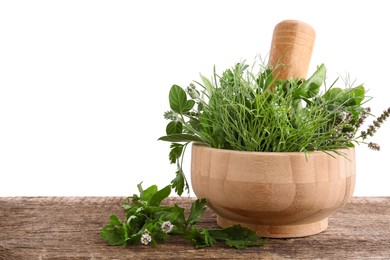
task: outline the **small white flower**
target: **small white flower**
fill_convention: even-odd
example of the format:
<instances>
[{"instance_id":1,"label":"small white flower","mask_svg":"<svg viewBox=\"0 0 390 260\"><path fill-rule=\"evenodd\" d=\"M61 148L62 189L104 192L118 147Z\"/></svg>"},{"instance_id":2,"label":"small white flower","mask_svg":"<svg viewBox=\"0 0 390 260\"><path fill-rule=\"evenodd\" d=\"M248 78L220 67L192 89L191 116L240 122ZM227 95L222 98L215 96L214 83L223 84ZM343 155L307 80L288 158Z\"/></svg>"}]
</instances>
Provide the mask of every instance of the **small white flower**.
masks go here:
<instances>
[{"instance_id":1,"label":"small white flower","mask_svg":"<svg viewBox=\"0 0 390 260\"><path fill-rule=\"evenodd\" d=\"M173 225L169 222L171 221L165 221L161 226L161 230L166 233L170 233L172 231L173 227Z\"/></svg>"},{"instance_id":2,"label":"small white flower","mask_svg":"<svg viewBox=\"0 0 390 260\"><path fill-rule=\"evenodd\" d=\"M147 245L152 241L152 239L148 230L145 230L145 231L141 237L141 239L140 239L142 244Z\"/></svg>"}]
</instances>

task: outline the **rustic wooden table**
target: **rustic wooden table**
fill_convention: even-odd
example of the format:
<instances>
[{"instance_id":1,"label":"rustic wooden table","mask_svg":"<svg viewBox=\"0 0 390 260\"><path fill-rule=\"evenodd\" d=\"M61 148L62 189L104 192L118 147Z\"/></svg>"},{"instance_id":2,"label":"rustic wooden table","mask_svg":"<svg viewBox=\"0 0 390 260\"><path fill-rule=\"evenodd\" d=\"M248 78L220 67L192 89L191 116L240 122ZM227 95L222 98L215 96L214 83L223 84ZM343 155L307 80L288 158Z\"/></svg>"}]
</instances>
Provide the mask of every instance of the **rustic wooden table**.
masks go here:
<instances>
[{"instance_id":1,"label":"rustic wooden table","mask_svg":"<svg viewBox=\"0 0 390 260\"><path fill-rule=\"evenodd\" d=\"M221 245L210 248L197 250L185 240L178 237L173 237L166 243L156 248L148 246L111 247L97 235L107 222L110 214L124 215L120 205L123 199L118 197L0 197L0 259L10 260L17 259L144 259L168 259L172 258L181 259L284 259L288 258L297 259L390 259L390 197L374 198L354 197L350 203L330 217L328 229L323 233L305 238L285 239L270 239L266 246L239 250L231 249ZM208 209L205 219L200 225L207 227L216 226L215 214ZM188 208L192 200L188 198L170 198L167 203L177 203Z\"/></svg>"}]
</instances>

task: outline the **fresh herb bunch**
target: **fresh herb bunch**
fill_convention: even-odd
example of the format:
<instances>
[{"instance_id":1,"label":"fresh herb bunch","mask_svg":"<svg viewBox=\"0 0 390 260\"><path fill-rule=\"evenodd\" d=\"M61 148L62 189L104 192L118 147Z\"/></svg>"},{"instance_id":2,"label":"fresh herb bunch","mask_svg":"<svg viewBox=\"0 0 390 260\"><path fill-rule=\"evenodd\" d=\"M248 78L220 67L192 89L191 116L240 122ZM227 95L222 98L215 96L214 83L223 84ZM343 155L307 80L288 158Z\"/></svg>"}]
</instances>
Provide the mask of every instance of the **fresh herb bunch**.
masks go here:
<instances>
[{"instance_id":1,"label":"fresh herb bunch","mask_svg":"<svg viewBox=\"0 0 390 260\"><path fill-rule=\"evenodd\" d=\"M335 151L340 148L352 147L356 144L365 143L372 149L379 150L379 146L374 143L366 143L366 139L373 135L390 114L390 108L379 117L364 131L359 131L365 120L370 115L370 110L364 106L369 99L366 95L366 91L363 85L356 86L336 87L337 80L329 87L325 86L326 68L321 64L309 79L300 79L276 80L273 69L261 65L255 70L256 64L250 67L244 62L224 71L220 77L215 71L211 80L201 75L201 82L194 81L185 90L176 84L172 86L169 93L169 102L171 110L165 113L164 117L170 121L166 128L166 135L158 139L171 142L169 157L170 162L177 164L176 178L172 180L172 186L179 195L189 186L182 169L184 153L188 143L197 142L216 148L243 151L286 152Z\"/></svg>"},{"instance_id":2,"label":"fresh herb bunch","mask_svg":"<svg viewBox=\"0 0 390 260\"><path fill-rule=\"evenodd\" d=\"M186 218L184 209L176 204L174 206L160 205L171 193L171 184L160 190L154 185L144 190L140 183L138 187L140 194L135 194L127 199L123 206L126 213L126 219L123 223L117 215L111 215L109 224L103 227L100 236L112 245L133 245L142 244L147 245L150 243L156 246L160 243L164 242L168 239L170 235L181 235L186 238L197 248L213 246L217 241L224 242L230 247L234 247L238 249L244 249L250 246L261 246L266 244L267 240L258 238L254 231L239 225L235 225L224 229L199 229L195 226L202 218L206 209L206 199L198 199L193 202L188 216Z\"/></svg>"}]
</instances>

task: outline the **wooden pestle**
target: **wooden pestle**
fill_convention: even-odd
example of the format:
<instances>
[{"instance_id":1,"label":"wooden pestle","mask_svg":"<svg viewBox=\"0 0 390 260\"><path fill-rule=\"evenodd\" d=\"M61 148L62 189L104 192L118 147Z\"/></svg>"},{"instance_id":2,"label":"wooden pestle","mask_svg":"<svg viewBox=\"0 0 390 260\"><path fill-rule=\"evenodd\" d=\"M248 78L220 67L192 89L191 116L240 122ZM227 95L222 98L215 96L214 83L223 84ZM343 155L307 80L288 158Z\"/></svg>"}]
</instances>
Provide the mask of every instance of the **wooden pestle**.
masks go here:
<instances>
[{"instance_id":1,"label":"wooden pestle","mask_svg":"<svg viewBox=\"0 0 390 260\"><path fill-rule=\"evenodd\" d=\"M315 37L315 31L311 26L303 22L294 20L285 20L276 25L274 29L271 46L269 62L270 67L275 68L274 75L277 79L306 78L314 45Z\"/></svg>"}]
</instances>

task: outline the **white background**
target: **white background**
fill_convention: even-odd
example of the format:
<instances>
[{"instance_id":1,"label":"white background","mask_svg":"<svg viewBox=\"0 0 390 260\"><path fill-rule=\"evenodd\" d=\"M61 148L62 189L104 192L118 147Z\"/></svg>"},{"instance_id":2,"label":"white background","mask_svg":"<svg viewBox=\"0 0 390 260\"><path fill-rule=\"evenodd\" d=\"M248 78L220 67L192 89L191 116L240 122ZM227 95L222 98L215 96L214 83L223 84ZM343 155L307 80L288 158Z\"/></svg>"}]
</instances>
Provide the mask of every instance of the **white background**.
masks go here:
<instances>
[{"instance_id":1,"label":"white background","mask_svg":"<svg viewBox=\"0 0 390 260\"><path fill-rule=\"evenodd\" d=\"M309 74L322 62L328 67L329 82L349 72L352 79L364 84L374 98L370 105L377 116L389 105L389 68L390 52L388 3L384 1L214 1L207 0L179 1L4 1L0 2L0 196L38 196L43 195L90 196L127 196L136 192L136 185L143 180L145 186L153 184L165 187L174 176L175 166L168 163L169 144L157 140L165 131L166 122L163 118L163 112L168 109L168 92L172 84L186 86L193 80L199 80L199 72L209 77L215 64L219 72L243 59L252 62L256 55L267 56L274 26L285 18L301 20L313 26L317 36ZM379 153L363 147L357 147L357 175L356 196L389 196L390 122L386 123L374 139L383 147ZM185 171L189 177L189 153Z\"/></svg>"}]
</instances>

